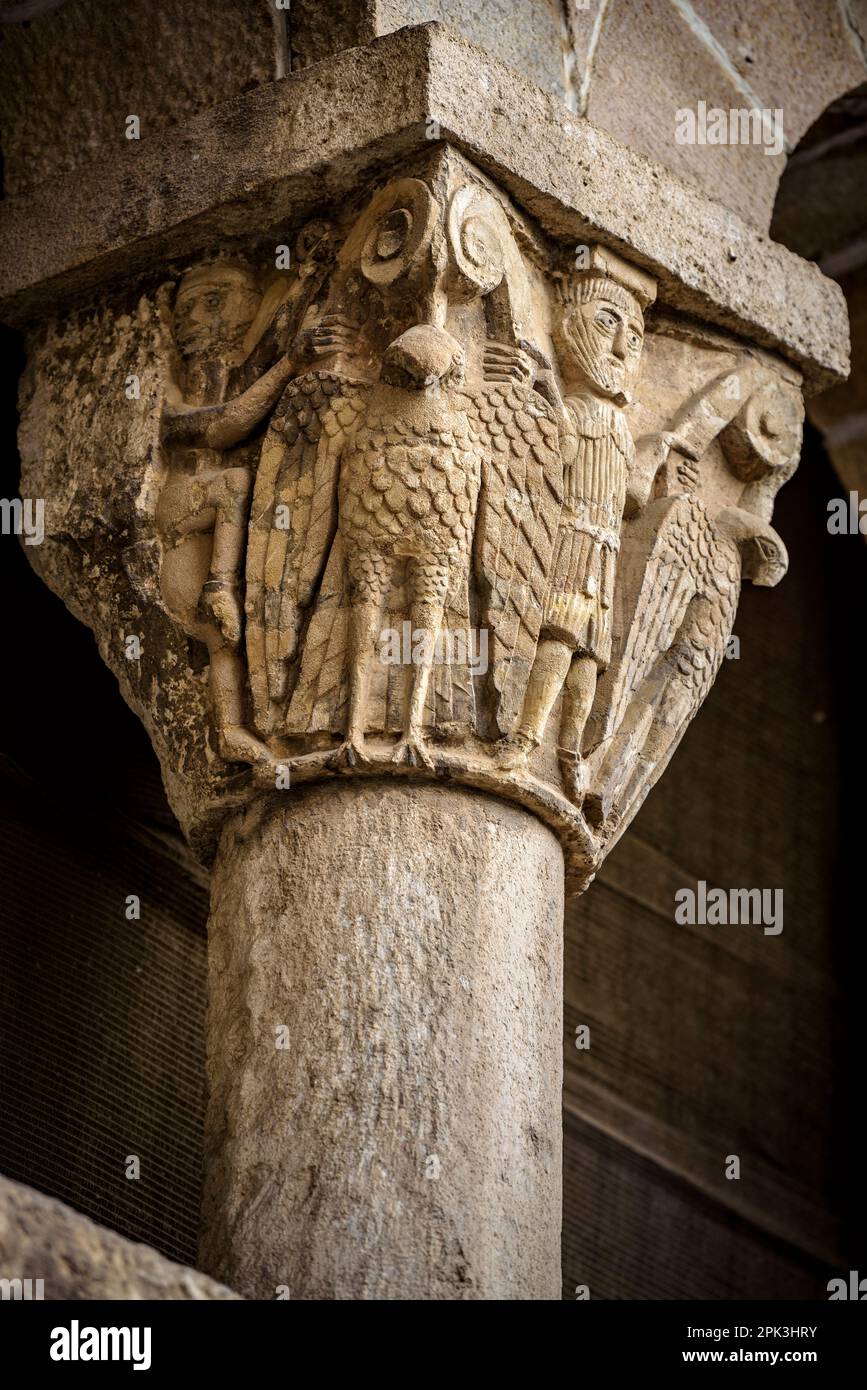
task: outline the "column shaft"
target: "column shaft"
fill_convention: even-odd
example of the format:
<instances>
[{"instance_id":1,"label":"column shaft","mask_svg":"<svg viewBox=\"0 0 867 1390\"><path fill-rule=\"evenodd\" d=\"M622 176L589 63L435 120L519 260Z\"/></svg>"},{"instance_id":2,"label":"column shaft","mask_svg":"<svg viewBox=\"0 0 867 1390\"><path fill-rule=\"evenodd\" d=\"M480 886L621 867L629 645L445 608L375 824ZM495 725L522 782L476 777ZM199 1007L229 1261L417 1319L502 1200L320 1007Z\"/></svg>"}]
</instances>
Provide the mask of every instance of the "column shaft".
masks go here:
<instances>
[{"instance_id":1,"label":"column shaft","mask_svg":"<svg viewBox=\"0 0 867 1390\"><path fill-rule=\"evenodd\" d=\"M225 828L214 873L209 948L208 1109L203 1259L206 1268L249 1297L273 1298L282 1286L292 1298L534 1299L560 1297L563 862L558 841L532 814L477 792L380 780L296 790L281 804L261 804L235 816Z\"/></svg>"}]
</instances>

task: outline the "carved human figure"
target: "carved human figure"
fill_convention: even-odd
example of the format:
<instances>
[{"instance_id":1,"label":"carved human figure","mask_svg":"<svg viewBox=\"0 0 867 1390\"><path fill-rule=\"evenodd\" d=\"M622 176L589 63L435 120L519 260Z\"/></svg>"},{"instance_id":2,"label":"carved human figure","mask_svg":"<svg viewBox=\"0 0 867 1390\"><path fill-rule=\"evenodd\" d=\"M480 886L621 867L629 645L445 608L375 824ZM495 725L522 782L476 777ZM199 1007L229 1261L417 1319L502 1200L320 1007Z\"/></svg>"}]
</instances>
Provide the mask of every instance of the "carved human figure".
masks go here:
<instances>
[{"instance_id":1,"label":"carved human figure","mask_svg":"<svg viewBox=\"0 0 867 1390\"><path fill-rule=\"evenodd\" d=\"M284 291L274 313L274 294L263 296L255 275L244 265L220 260L188 271L178 286L172 318L172 334L179 361L178 378L168 390L161 424L169 469L156 507L156 522L164 547L160 584L166 606L188 633L207 644L210 661L210 691L220 753L228 760L267 761L267 748L244 728L244 666L239 652L243 623L241 575L253 474L246 461L223 464L222 453L243 443L272 410L295 369L295 357L283 354L263 372L262 367L298 320L308 288L306 275L297 275L287 296ZM224 396L231 385L254 376L251 384L227 401Z\"/></svg>"},{"instance_id":2,"label":"carved human figure","mask_svg":"<svg viewBox=\"0 0 867 1390\"><path fill-rule=\"evenodd\" d=\"M566 790L579 805L587 783L580 745L593 702L599 672L607 666L611 657L614 589L622 519L629 500L636 509L645 499L646 487L632 476L635 450L623 412L639 369L644 337L643 310L653 298L653 281L608 254L602 267L574 273L557 281L553 339L563 384L562 395L550 369L540 374L536 386L551 398L559 415L563 473L563 503L545 602L540 637L519 720L498 751L498 765L509 769L523 765L541 742L557 696L564 691L557 751Z\"/></svg>"}]
</instances>

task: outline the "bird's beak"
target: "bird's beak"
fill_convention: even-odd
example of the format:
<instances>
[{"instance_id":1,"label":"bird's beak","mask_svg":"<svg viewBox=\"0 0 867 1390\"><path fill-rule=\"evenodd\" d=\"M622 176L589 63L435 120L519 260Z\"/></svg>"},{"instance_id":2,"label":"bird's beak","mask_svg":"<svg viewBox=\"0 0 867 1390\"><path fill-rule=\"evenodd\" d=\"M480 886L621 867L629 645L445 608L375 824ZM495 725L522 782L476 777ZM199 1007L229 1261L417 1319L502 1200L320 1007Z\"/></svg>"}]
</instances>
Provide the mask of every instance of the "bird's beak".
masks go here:
<instances>
[{"instance_id":1,"label":"bird's beak","mask_svg":"<svg viewBox=\"0 0 867 1390\"><path fill-rule=\"evenodd\" d=\"M441 381L463 361L463 354L459 343L445 329L432 324L419 324L404 332L390 344L384 355L381 376L388 384L413 389L423 389Z\"/></svg>"}]
</instances>

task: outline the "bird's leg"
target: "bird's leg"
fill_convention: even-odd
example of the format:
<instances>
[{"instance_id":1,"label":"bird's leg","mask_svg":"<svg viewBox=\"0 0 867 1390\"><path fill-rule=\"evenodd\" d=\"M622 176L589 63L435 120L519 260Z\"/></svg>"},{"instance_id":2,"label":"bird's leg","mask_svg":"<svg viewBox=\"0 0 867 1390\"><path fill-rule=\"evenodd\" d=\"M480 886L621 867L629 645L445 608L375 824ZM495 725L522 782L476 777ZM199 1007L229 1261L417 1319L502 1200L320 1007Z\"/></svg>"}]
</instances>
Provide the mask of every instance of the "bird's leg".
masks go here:
<instances>
[{"instance_id":1,"label":"bird's leg","mask_svg":"<svg viewBox=\"0 0 867 1390\"><path fill-rule=\"evenodd\" d=\"M573 650L563 642L551 639L542 639L538 644L524 699L521 717L515 729L499 743L496 760L498 766L506 771L523 768L542 740L552 708L568 674Z\"/></svg>"},{"instance_id":2,"label":"bird's leg","mask_svg":"<svg viewBox=\"0 0 867 1390\"><path fill-rule=\"evenodd\" d=\"M558 755L564 787L571 800L578 806L582 804L587 788L586 765L581 754L581 743L594 700L598 676L598 668L593 658L581 655L573 660L565 682Z\"/></svg>"},{"instance_id":3,"label":"bird's leg","mask_svg":"<svg viewBox=\"0 0 867 1390\"><path fill-rule=\"evenodd\" d=\"M434 765L424 746L424 713L431 672L442 624L448 587L449 568L447 563L435 563L411 560L408 564L408 578L411 597L410 615L412 630L412 660L408 669L403 734L393 753L392 761L413 766L423 765L432 770Z\"/></svg>"},{"instance_id":4,"label":"bird's leg","mask_svg":"<svg viewBox=\"0 0 867 1390\"><path fill-rule=\"evenodd\" d=\"M349 613L347 647L347 660L350 694L345 741L328 762L335 767L355 766L367 760L364 746L371 667L375 654L375 645L381 622L383 607L389 580L388 567L384 558L373 554L356 552L348 559Z\"/></svg>"}]
</instances>

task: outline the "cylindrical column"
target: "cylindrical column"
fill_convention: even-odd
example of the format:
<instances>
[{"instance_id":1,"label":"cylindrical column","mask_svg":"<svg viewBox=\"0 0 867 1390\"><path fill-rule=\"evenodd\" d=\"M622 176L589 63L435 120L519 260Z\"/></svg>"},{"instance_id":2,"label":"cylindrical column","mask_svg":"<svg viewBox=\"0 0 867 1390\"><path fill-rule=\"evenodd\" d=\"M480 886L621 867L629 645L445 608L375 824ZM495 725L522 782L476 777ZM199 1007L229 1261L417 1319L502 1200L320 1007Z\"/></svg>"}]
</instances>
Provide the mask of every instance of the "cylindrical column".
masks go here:
<instances>
[{"instance_id":1,"label":"cylindrical column","mask_svg":"<svg viewBox=\"0 0 867 1390\"><path fill-rule=\"evenodd\" d=\"M553 834L528 812L480 793L390 780L356 781L287 792L284 804L264 803L235 816L225 827L213 876L209 955L208 1065L210 1092L206 1139L203 1259L204 1267L246 1296L324 1299L558 1299L560 1295L563 857Z\"/></svg>"}]
</instances>

